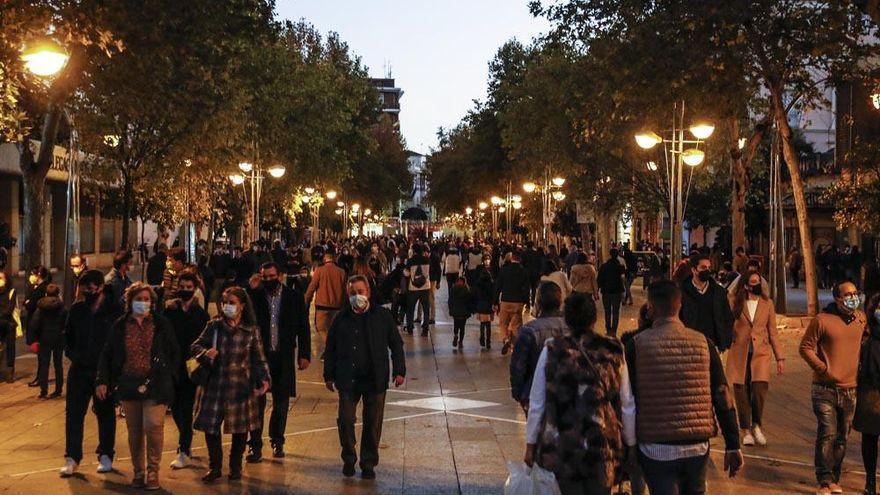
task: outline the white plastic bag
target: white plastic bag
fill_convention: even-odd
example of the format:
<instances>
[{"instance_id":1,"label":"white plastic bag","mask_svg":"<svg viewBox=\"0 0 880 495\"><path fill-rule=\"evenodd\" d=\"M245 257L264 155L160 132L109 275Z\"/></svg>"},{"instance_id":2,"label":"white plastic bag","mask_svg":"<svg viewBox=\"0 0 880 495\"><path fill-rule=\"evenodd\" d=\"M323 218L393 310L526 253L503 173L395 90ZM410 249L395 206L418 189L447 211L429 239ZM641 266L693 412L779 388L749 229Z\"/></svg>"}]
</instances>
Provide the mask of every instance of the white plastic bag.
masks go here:
<instances>
[{"instance_id":1,"label":"white plastic bag","mask_svg":"<svg viewBox=\"0 0 880 495\"><path fill-rule=\"evenodd\" d=\"M535 464L531 471L531 479L533 490L532 495L562 495L555 477L554 473L551 472L540 467L539 465Z\"/></svg>"},{"instance_id":2,"label":"white plastic bag","mask_svg":"<svg viewBox=\"0 0 880 495\"><path fill-rule=\"evenodd\" d=\"M561 495L560 489L553 473L540 467L536 464L531 469L522 462L516 462L510 461L507 463L509 475L504 487L504 495Z\"/></svg>"},{"instance_id":3,"label":"white plastic bag","mask_svg":"<svg viewBox=\"0 0 880 495\"><path fill-rule=\"evenodd\" d=\"M507 465L508 467L509 475L504 486L504 495L533 495L533 482L530 476L530 470L526 464L521 462L508 461Z\"/></svg>"}]
</instances>

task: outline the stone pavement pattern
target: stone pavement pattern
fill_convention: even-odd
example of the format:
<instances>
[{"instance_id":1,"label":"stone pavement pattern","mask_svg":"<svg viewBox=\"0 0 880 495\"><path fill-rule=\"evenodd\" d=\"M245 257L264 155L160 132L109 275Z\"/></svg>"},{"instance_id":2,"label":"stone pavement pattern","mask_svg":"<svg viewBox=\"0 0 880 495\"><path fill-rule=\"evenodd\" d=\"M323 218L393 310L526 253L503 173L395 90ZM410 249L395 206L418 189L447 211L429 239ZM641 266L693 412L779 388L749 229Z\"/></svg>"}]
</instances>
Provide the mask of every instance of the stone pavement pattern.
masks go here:
<instances>
[{"instance_id":1,"label":"stone pavement pattern","mask_svg":"<svg viewBox=\"0 0 880 495\"><path fill-rule=\"evenodd\" d=\"M299 375L299 396L293 404L288 425L287 457L283 460L267 459L260 465L246 465L244 481L231 484L224 479L207 488L199 479L207 462L203 436L197 431L194 446L197 466L176 472L167 467L175 455L177 433L170 415L166 421L165 449L160 476L164 492L190 495L207 493L378 494L502 494L507 462L522 460L525 416L510 398L506 357L500 356L497 329L492 352L481 352L477 344L478 326L472 319L467 328L467 340L463 353L451 348L451 320L446 313L445 282L437 298L437 325L430 338L404 336L409 377L403 388L388 393L377 481L342 478L336 425L336 396L323 387L320 361ZM26 386L36 364L31 355L18 360L20 379L13 385L0 384L0 492L12 494L49 493L56 495L113 492L134 493L128 486L132 472L129 460L124 419L118 420L116 472L106 475L95 474L95 458L88 454L97 446L94 416L87 417L84 450L87 454L78 476L63 480L56 475L64 454L64 400L37 401L35 390ZM783 331L783 346L790 370L783 377L774 377L767 405L765 427L770 446L746 448L747 464L743 474L735 480L725 479L721 471L723 444L714 441L708 494L738 494L747 489L749 495L813 492L812 447L816 427L809 400L809 372L797 355L798 333ZM860 492L862 481L858 434L852 434L843 482L848 493ZM623 308L622 329L635 328L636 306ZM641 288L635 290L637 302L644 299Z\"/></svg>"}]
</instances>

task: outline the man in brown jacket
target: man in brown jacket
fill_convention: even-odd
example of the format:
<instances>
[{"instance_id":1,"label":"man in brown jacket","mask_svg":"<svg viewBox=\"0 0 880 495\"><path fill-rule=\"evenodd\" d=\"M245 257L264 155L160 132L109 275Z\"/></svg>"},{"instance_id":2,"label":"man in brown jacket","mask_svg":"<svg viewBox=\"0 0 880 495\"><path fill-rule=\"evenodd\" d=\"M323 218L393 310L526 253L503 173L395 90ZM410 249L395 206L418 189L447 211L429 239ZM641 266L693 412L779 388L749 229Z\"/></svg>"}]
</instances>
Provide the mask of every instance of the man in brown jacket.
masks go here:
<instances>
[{"instance_id":1,"label":"man in brown jacket","mask_svg":"<svg viewBox=\"0 0 880 495\"><path fill-rule=\"evenodd\" d=\"M347 276L344 270L336 265L333 253L328 251L324 256L324 264L314 270L312 278L305 295L305 303L307 311L314 299L315 306L315 328L320 336L319 340L323 346L329 328L345 301L346 295L345 289Z\"/></svg>"},{"instance_id":2,"label":"man in brown jacket","mask_svg":"<svg viewBox=\"0 0 880 495\"><path fill-rule=\"evenodd\" d=\"M818 485L817 495L826 495L843 493L839 483L842 463L845 455L847 438L855 409L857 376L862 337L865 331L867 322L865 314L859 310L860 295L854 282L844 281L835 283L831 290L835 300L810 322L801 341L799 351L801 356L813 370L812 397L813 410L818 422L818 429L815 447L815 469Z\"/></svg>"}]
</instances>

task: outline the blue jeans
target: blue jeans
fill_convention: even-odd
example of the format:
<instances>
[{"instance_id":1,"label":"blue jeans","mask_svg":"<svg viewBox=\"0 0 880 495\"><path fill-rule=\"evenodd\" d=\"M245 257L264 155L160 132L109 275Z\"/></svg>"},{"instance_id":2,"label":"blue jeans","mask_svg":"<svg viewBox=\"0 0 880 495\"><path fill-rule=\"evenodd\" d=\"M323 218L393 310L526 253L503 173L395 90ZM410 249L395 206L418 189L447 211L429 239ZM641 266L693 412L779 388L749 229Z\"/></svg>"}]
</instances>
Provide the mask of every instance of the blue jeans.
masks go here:
<instances>
[{"instance_id":1,"label":"blue jeans","mask_svg":"<svg viewBox=\"0 0 880 495\"><path fill-rule=\"evenodd\" d=\"M817 480L820 484L825 484L839 481L841 473L841 467L845 455L847 438L850 431L855 408L856 388L843 388L820 385L813 383L811 393L813 410L818 422L817 434L815 446L815 469Z\"/></svg>"}]
</instances>

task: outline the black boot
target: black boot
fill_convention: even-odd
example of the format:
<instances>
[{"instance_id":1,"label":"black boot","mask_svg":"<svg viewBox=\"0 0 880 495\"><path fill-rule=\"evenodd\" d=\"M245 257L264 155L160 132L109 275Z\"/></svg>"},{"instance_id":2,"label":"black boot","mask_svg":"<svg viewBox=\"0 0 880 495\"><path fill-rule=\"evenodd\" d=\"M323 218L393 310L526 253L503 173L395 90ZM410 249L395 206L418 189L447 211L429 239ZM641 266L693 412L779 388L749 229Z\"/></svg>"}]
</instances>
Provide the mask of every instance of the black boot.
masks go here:
<instances>
[{"instance_id":1,"label":"black boot","mask_svg":"<svg viewBox=\"0 0 880 495\"><path fill-rule=\"evenodd\" d=\"M480 338L479 340L481 348L486 346L486 339L485 328L484 323L480 323Z\"/></svg>"},{"instance_id":2,"label":"black boot","mask_svg":"<svg viewBox=\"0 0 880 495\"><path fill-rule=\"evenodd\" d=\"M487 350L491 350L491 322L486 322L486 336L485 340L486 344L485 347Z\"/></svg>"},{"instance_id":3,"label":"black boot","mask_svg":"<svg viewBox=\"0 0 880 495\"><path fill-rule=\"evenodd\" d=\"M206 441L209 457L209 470L202 478L203 483L211 483L222 476L222 464L223 460L222 441L220 435L206 435Z\"/></svg>"},{"instance_id":4,"label":"black boot","mask_svg":"<svg viewBox=\"0 0 880 495\"><path fill-rule=\"evenodd\" d=\"M230 470L229 476L229 480L240 480L242 476L242 461L246 445L246 434L234 434L232 444L230 455L230 462L229 466Z\"/></svg>"}]
</instances>

